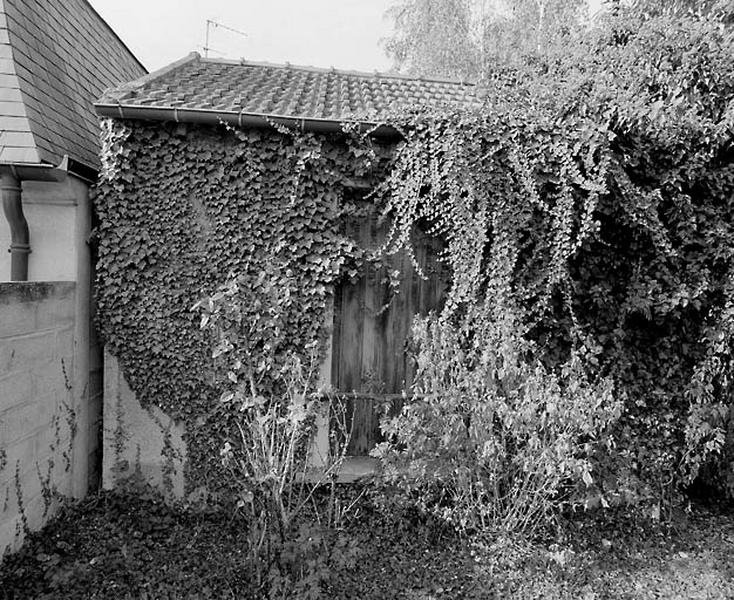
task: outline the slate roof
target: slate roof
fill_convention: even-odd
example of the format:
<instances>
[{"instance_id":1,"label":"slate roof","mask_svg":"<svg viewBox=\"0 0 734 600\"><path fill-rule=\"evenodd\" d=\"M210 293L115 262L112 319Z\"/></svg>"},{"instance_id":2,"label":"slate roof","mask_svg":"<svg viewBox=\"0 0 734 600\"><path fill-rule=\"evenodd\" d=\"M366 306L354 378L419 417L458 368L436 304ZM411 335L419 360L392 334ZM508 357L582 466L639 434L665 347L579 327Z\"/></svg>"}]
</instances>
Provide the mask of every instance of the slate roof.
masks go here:
<instances>
[{"instance_id":1,"label":"slate roof","mask_svg":"<svg viewBox=\"0 0 734 600\"><path fill-rule=\"evenodd\" d=\"M147 71L86 0L0 0L0 163L58 164L65 155L86 166L96 169L99 163L99 119L94 112L93 101L107 88L142 75Z\"/></svg>"},{"instance_id":2,"label":"slate roof","mask_svg":"<svg viewBox=\"0 0 734 600\"><path fill-rule=\"evenodd\" d=\"M219 119L255 124L258 118L270 117L282 120L337 123L347 120L378 122L392 109L403 106L454 104L473 104L479 102L476 85L449 80L419 79L390 74L370 73L252 62L202 58L195 52L154 74L106 92L95 105L100 114L111 117L206 121L214 122Z\"/></svg>"}]
</instances>

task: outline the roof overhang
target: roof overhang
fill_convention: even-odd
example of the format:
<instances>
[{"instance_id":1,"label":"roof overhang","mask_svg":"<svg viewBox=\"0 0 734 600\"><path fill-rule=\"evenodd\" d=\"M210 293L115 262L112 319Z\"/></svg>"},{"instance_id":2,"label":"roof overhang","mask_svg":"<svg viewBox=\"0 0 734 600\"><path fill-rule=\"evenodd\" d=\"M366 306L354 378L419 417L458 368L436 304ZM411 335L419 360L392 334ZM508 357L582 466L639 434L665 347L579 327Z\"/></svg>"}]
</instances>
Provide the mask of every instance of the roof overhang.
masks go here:
<instances>
[{"instance_id":1,"label":"roof overhang","mask_svg":"<svg viewBox=\"0 0 734 600\"><path fill-rule=\"evenodd\" d=\"M16 162L0 163L0 169L8 169L20 180L36 181L57 182L62 181L67 175L71 174L90 183L94 183L97 178L97 170L87 165L64 156L60 163L56 165L45 163L22 163Z\"/></svg>"}]
</instances>

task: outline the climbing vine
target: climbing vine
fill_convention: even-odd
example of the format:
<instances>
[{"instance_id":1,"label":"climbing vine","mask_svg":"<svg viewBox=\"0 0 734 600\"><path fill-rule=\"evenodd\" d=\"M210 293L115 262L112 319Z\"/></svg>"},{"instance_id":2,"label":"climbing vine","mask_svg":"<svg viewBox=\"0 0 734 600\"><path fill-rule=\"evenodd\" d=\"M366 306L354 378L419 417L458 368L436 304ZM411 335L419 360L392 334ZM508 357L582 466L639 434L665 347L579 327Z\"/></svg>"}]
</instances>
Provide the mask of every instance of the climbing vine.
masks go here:
<instances>
[{"instance_id":1,"label":"climbing vine","mask_svg":"<svg viewBox=\"0 0 734 600\"><path fill-rule=\"evenodd\" d=\"M734 464L730 441L734 438L731 380L731 281L734 265L732 114L734 95L734 37L716 19L691 15L630 17L624 10L608 26L570 43L568 48L505 79L501 72L486 83L487 100L481 110L418 112L398 119L407 139L382 190L394 224L385 251L410 248L410 229L421 221L447 242L443 258L451 267L453 281L441 319L465 330L481 332L484 322L501 322L510 313L523 338L533 343L531 353L548 365L562 365L569 356L585 355L588 371L613 378L626 407L616 427L617 448L602 459L600 487L660 498L700 478L734 494Z\"/></svg>"},{"instance_id":2,"label":"climbing vine","mask_svg":"<svg viewBox=\"0 0 734 600\"><path fill-rule=\"evenodd\" d=\"M217 461L221 437L212 416L217 397L212 387L210 342L199 329L200 313L191 308L205 296L213 294L232 272L254 285L263 264L276 262L288 268L292 283L291 304L297 308L288 325L288 346L297 353L304 353L306 345L323 336L325 307L340 276L354 276L365 252L340 231L341 218L352 210L355 183L371 180L389 158L388 150L357 134L334 138L281 131L240 131L225 127L203 127L108 121L103 125L104 163L95 201L98 218L98 293L99 325L110 351L119 358L127 380L143 406L157 405L174 418L185 421L189 454L189 482L205 477L208 462Z\"/></svg>"},{"instance_id":3,"label":"climbing vine","mask_svg":"<svg viewBox=\"0 0 734 600\"><path fill-rule=\"evenodd\" d=\"M409 137L398 153L394 168L383 184L386 212L393 216L393 226L383 249L389 254L403 248L411 252L411 234L417 223L426 222L430 232L446 242L443 258L452 272L452 285L445 310L452 313L460 304L473 304L488 294L501 312L517 301L532 302L535 315L543 316L554 289L567 280L570 260L599 225L594 216L601 195L605 193L611 155L606 132L591 122L571 121L558 128L549 117L527 121L517 115L493 111L423 114L412 117L411 122L402 124ZM518 267L522 272L520 281L513 278Z\"/></svg>"}]
</instances>

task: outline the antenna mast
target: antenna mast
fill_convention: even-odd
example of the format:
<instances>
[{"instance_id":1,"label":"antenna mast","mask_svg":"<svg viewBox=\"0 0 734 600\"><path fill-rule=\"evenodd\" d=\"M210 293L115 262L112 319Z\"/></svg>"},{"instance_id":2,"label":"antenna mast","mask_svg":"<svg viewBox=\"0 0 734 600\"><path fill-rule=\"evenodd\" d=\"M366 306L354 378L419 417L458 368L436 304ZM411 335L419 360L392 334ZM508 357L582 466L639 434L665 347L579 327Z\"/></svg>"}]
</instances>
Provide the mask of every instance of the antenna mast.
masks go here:
<instances>
[{"instance_id":1,"label":"antenna mast","mask_svg":"<svg viewBox=\"0 0 734 600\"><path fill-rule=\"evenodd\" d=\"M214 49L209 46L210 34L210 29L218 27L236 34L243 37L247 37L247 34L241 31L220 23L212 19L207 19L206 24L206 31L205 44L203 48L205 57L208 58L210 51L220 54L225 54Z\"/></svg>"}]
</instances>

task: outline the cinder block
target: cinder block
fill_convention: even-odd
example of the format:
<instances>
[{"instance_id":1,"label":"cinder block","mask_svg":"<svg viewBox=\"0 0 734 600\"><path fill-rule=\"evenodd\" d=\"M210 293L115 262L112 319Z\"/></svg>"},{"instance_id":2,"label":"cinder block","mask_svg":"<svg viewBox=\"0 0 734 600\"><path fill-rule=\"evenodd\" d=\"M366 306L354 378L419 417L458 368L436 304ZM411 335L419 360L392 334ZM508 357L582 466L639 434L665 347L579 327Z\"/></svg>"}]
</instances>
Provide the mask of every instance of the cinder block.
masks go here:
<instances>
[{"instance_id":1,"label":"cinder block","mask_svg":"<svg viewBox=\"0 0 734 600\"><path fill-rule=\"evenodd\" d=\"M36 331L36 304L31 302L29 303L14 302L7 304L0 304L0 345L6 342L5 338L33 333Z\"/></svg>"},{"instance_id":2,"label":"cinder block","mask_svg":"<svg viewBox=\"0 0 734 600\"><path fill-rule=\"evenodd\" d=\"M44 461L53 453L56 462L62 462L62 453L65 452L69 453L69 444L70 434L68 425L63 415L57 422L55 426L41 428L34 434L35 446L35 460Z\"/></svg>"},{"instance_id":3,"label":"cinder block","mask_svg":"<svg viewBox=\"0 0 734 600\"><path fill-rule=\"evenodd\" d=\"M29 370L22 370L0 377L0 424L4 422L4 413L16 406L26 403L32 400L34 391L33 380L33 372ZM3 437L0 437L0 445L2 442Z\"/></svg>"},{"instance_id":4,"label":"cinder block","mask_svg":"<svg viewBox=\"0 0 734 600\"><path fill-rule=\"evenodd\" d=\"M4 521L16 519L21 513L20 509L21 503L18 502L18 493L14 476L0 488L1 495L0 500L0 523ZM30 516L32 508L31 504L35 498L41 496L41 482L36 471L34 465L33 469L21 474L19 478L20 484L23 512L26 516Z\"/></svg>"},{"instance_id":5,"label":"cinder block","mask_svg":"<svg viewBox=\"0 0 734 600\"><path fill-rule=\"evenodd\" d=\"M0 483L0 523L1 523L10 519L14 519L18 512L17 499L14 484L14 480L12 478Z\"/></svg>"},{"instance_id":6,"label":"cinder block","mask_svg":"<svg viewBox=\"0 0 734 600\"><path fill-rule=\"evenodd\" d=\"M0 376L4 375L18 369L22 369L30 367L39 368L52 359L55 350L56 336L55 331L19 336L5 339L0 346Z\"/></svg>"},{"instance_id":7,"label":"cinder block","mask_svg":"<svg viewBox=\"0 0 734 600\"><path fill-rule=\"evenodd\" d=\"M38 466L44 478L50 474L50 483L55 486L58 491L63 494L70 495L72 487L73 474L72 469L68 468L66 460L63 457L63 452L68 452L68 444L62 444L61 448L57 451L53 453L48 453L38 460ZM49 466L51 467L49 472Z\"/></svg>"},{"instance_id":8,"label":"cinder block","mask_svg":"<svg viewBox=\"0 0 734 600\"><path fill-rule=\"evenodd\" d=\"M67 371L68 373L69 362L67 358L74 355L74 328L72 324L56 331L56 347L55 356L58 358L64 358L67 365Z\"/></svg>"},{"instance_id":9,"label":"cinder block","mask_svg":"<svg viewBox=\"0 0 734 600\"><path fill-rule=\"evenodd\" d=\"M55 310L55 300L39 301L36 306L36 311L37 315L36 326L38 330L54 329L56 321Z\"/></svg>"},{"instance_id":10,"label":"cinder block","mask_svg":"<svg viewBox=\"0 0 734 600\"><path fill-rule=\"evenodd\" d=\"M33 383L33 389L35 396L53 396L59 391L66 391L66 385L61 360L54 359L46 364L43 369L38 369L34 370L32 379ZM65 371L70 379L72 374L67 366Z\"/></svg>"},{"instance_id":11,"label":"cinder block","mask_svg":"<svg viewBox=\"0 0 734 600\"><path fill-rule=\"evenodd\" d=\"M72 290L70 293L68 293L55 304L54 313L57 324L74 323L76 307L74 300L74 294Z\"/></svg>"},{"instance_id":12,"label":"cinder block","mask_svg":"<svg viewBox=\"0 0 734 600\"><path fill-rule=\"evenodd\" d=\"M7 444L11 444L17 440L35 433L43 429L49 429L54 411L54 405L46 398L42 398L37 401L33 401L17 405L3 413L2 417L4 430L7 437L5 439Z\"/></svg>"},{"instance_id":13,"label":"cinder block","mask_svg":"<svg viewBox=\"0 0 734 600\"><path fill-rule=\"evenodd\" d=\"M22 494L23 505L27 513L29 504L34 498L41 494L42 487L42 483L35 465L30 469L21 474L20 478Z\"/></svg>"},{"instance_id":14,"label":"cinder block","mask_svg":"<svg viewBox=\"0 0 734 600\"><path fill-rule=\"evenodd\" d=\"M43 496L39 493L29 499L25 506L25 512L29 529L32 531L39 531L43 526L53 515L53 506L51 505L44 516L44 512L46 509L46 505Z\"/></svg>"},{"instance_id":15,"label":"cinder block","mask_svg":"<svg viewBox=\"0 0 734 600\"><path fill-rule=\"evenodd\" d=\"M36 436L29 435L10 444L6 447L7 457L7 463L5 469L11 477L14 477L16 464L19 464L20 472L23 473L29 468L35 465L36 455Z\"/></svg>"}]
</instances>

